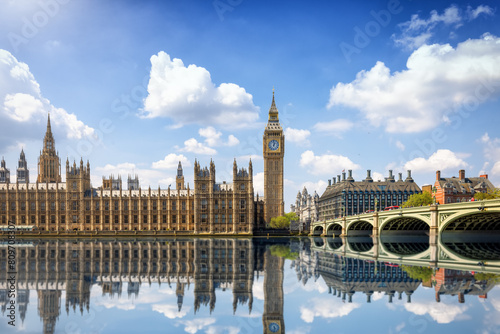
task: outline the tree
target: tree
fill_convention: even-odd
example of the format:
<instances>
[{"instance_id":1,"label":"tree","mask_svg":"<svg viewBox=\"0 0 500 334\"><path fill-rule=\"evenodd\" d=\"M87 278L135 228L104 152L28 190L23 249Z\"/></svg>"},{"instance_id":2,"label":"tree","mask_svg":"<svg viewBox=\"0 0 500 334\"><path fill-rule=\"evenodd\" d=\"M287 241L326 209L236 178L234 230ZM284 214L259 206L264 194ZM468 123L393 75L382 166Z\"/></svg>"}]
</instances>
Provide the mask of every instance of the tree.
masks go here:
<instances>
[{"instance_id":1,"label":"tree","mask_svg":"<svg viewBox=\"0 0 500 334\"><path fill-rule=\"evenodd\" d=\"M407 273L410 278L417 280L427 281L430 280L434 272L435 271L431 268L418 266L412 266L402 265L402 269Z\"/></svg>"},{"instance_id":2,"label":"tree","mask_svg":"<svg viewBox=\"0 0 500 334\"><path fill-rule=\"evenodd\" d=\"M287 213L283 216L275 217L273 217L270 222L270 227L274 229L280 229L289 228L291 221L294 221L299 219L299 217L293 212L289 212L291 213Z\"/></svg>"},{"instance_id":3,"label":"tree","mask_svg":"<svg viewBox=\"0 0 500 334\"><path fill-rule=\"evenodd\" d=\"M288 228L290 225L290 220L289 220L284 216L280 216L278 217L273 217L270 222L270 227L274 229L281 229Z\"/></svg>"},{"instance_id":4,"label":"tree","mask_svg":"<svg viewBox=\"0 0 500 334\"><path fill-rule=\"evenodd\" d=\"M273 245L270 247L271 253L274 256L282 257L286 259L293 260L297 259L299 253L295 252L291 252L291 251L290 247L283 245Z\"/></svg>"},{"instance_id":5,"label":"tree","mask_svg":"<svg viewBox=\"0 0 500 334\"><path fill-rule=\"evenodd\" d=\"M475 193L474 198L476 200L486 200L500 198L500 188L494 188L496 189L491 189L484 193L481 192Z\"/></svg>"},{"instance_id":6,"label":"tree","mask_svg":"<svg viewBox=\"0 0 500 334\"><path fill-rule=\"evenodd\" d=\"M431 194L427 192L425 192L418 194L414 194L409 197L407 201L403 202L401 206L404 208L412 207L423 206L429 205L433 203L433 198Z\"/></svg>"}]
</instances>

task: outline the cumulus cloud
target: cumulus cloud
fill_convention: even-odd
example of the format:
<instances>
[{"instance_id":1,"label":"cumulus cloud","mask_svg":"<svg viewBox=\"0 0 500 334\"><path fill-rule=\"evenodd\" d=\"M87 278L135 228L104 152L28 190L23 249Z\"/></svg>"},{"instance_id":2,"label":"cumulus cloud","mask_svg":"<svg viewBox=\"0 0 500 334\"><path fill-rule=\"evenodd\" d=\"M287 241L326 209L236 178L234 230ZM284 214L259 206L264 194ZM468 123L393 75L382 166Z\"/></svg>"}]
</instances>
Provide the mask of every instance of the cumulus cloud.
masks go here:
<instances>
[{"instance_id":1,"label":"cumulus cloud","mask_svg":"<svg viewBox=\"0 0 500 334\"><path fill-rule=\"evenodd\" d=\"M68 139L81 139L87 137L94 139L95 133L94 129L86 125L73 114L69 113L63 109L55 107L49 100L42 96L40 86L31 72L27 64L19 61L8 51L0 49L0 123L2 123L3 135L0 143L0 147L6 147L13 144L13 140L33 139L39 139L39 133L45 128L48 112L51 116L51 123L53 132L64 134Z\"/></svg>"},{"instance_id":2,"label":"cumulus cloud","mask_svg":"<svg viewBox=\"0 0 500 334\"><path fill-rule=\"evenodd\" d=\"M404 165L405 169L410 170L417 172L433 172L437 170L456 170L460 168L466 168L470 166L463 160L459 156L459 154L453 152L447 149L440 149L431 155L428 159L422 158L416 158L408 162Z\"/></svg>"},{"instance_id":3,"label":"cumulus cloud","mask_svg":"<svg viewBox=\"0 0 500 334\"><path fill-rule=\"evenodd\" d=\"M255 174L253 178L254 191L255 195L259 194L260 198L264 196L264 173L262 172L259 173Z\"/></svg>"},{"instance_id":4,"label":"cumulus cloud","mask_svg":"<svg viewBox=\"0 0 500 334\"><path fill-rule=\"evenodd\" d=\"M355 309L360 307L361 305L357 303L342 303L335 299L314 298L308 301L307 306L300 306L301 319L308 323L312 323L315 317L320 317L326 319L330 319L342 317L347 315Z\"/></svg>"},{"instance_id":5,"label":"cumulus cloud","mask_svg":"<svg viewBox=\"0 0 500 334\"><path fill-rule=\"evenodd\" d=\"M410 20L399 24L398 27L402 32L398 35L393 35L392 37L396 45L408 49L415 49L429 42L433 36L436 28L445 26L449 27L453 30L463 25L464 22L473 20L477 18L481 15L489 16L493 15L494 11L491 7L484 5L480 5L475 9L469 6L464 11L455 5L452 5L445 9L441 15L436 10L432 10L428 18L424 19L417 14L412 15Z\"/></svg>"},{"instance_id":6,"label":"cumulus cloud","mask_svg":"<svg viewBox=\"0 0 500 334\"><path fill-rule=\"evenodd\" d=\"M449 323L455 320L458 320L463 317L468 308L466 305L462 305L439 303L431 302L433 303L425 303L413 302L404 304L405 309L408 311L418 315L423 315L427 314L438 323L443 324Z\"/></svg>"},{"instance_id":7,"label":"cumulus cloud","mask_svg":"<svg viewBox=\"0 0 500 334\"><path fill-rule=\"evenodd\" d=\"M306 146L310 145L310 143L308 139L307 139L310 135L311 134L309 130L299 129L294 129L289 127L285 129L285 137L287 141L293 142L298 144L302 146Z\"/></svg>"},{"instance_id":8,"label":"cumulus cloud","mask_svg":"<svg viewBox=\"0 0 500 334\"><path fill-rule=\"evenodd\" d=\"M485 33L480 39L470 39L459 44L454 48L448 44L423 45L412 53L407 62L407 69L399 72L391 73L389 68L382 62L377 62L374 67L367 71L364 70L358 73L355 80L349 83L339 83L331 89L328 108L340 105L351 107L360 111L372 126L383 126L387 132L398 133L415 133L431 129L443 122L452 123L455 116L451 113L464 109L472 113L481 103L499 96L500 76L500 38Z\"/></svg>"},{"instance_id":9,"label":"cumulus cloud","mask_svg":"<svg viewBox=\"0 0 500 334\"><path fill-rule=\"evenodd\" d=\"M189 152L197 154L208 155L213 155L218 154L216 150L207 146L202 143L198 142L195 138L190 138L184 142L184 147L180 148L178 147L176 148L180 151Z\"/></svg>"},{"instance_id":10,"label":"cumulus cloud","mask_svg":"<svg viewBox=\"0 0 500 334\"><path fill-rule=\"evenodd\" d=\"M205 327L209 326L215 323L217 319L213 318L199 318L197 319L184 321L180 321L181 324L185 325L185 331L189 333L194 334L201 330Z\"/></svg>"},{"instance_id":11,"label":"cumulus cloud","mask_svg":"<svg viewBox=\"0 0 500 334\"><path fill-rule=\"evenodd\" d=\"M337 171L347 169L355 170L360 168L360 166L351 161L348 157L337 155L328 154L320 155L315 155L313 151L309 150L303 152L299 163L301 167L307 168L310 173L316 175L329 175Z\"/></svg>"},{"instance_id":12,"label":"cumulus cloud","mask_svg":"<svg viewBox=\"0 0 500 334\"><path fill-rule=\"evenodd\" d=\"M217 125L229 127L243 127L253 124L258 118L258 108L253 103L253 96L246 92L244 88L232 83L223 83L217 86L212 82L210 74L205 68L194 65L185 66L182 60L177 58L171 59L167 53L162 51L150 58L152 65L148 87L148 95L145 100L142 116L147 118L166 117L170 118L180 125L194 123L206 125Z\"/></svg>"},{"instance_id":13,"label":"cumulus cloud","mask_svg":"<svg viewBox=\"0 0 500 334\"><path fill-rule=\"evenodd\" d=\"M208 146L212 147L217 146L234 146L239 144L239 140L233 135L229 135L227 141L225 142L221 140L222 132L218 131L213 127L209 126L210 127L202 128L198 131L200 136L205 138L205 142Z\"/></svg>"},{"instance_id":14,"label":"cumulus cloud","mask_svg":"<svg viewBox=\"0 0 500 334\"><path fill-rule=\"evenodd\" d=\"M177 305L167 304L155 304L152 306L152 310L158 312L162 314L169 319L182 318L187 314L190 308L189 307L185 307L180 311L178 311L178 307Z\"/></svg>"},{"instance_id":15,"label":"cumulus cloud","mask_svg":"<svg viewBox=\"0 0 500 334\"><path fill-rule=\"evenodd\" d=\"M146 189L150 186L155 189L158 185L165 187L171 184L174 179L163 173L162 171L158 170L144 168L140 168L134 163L125 162L116 165L108 164L104 166L99 166L94 168L95 173L91 175L93 187L97 187L102 185L102 176L107 177L112 175L116 178L119 174L122 178L122 189L127 189L127 179L128 175L138 175L141 188Z\"/></svg>"},{"instance_id":16,"label":"cumulus cloud","mask_svg":"<svg viewBox=\"0 0 500 334\"><path fill-rule=\"evenodd\" d=\"M187 157L181 154L182 155L177 155L173 153L172 153L170 154L169 154L162 160L157 161L152 163L152 168L155 169L177 169L179 161L181 162L183 168L188 167L190 167L190 163Z\"/></svg>"}]
</instances>

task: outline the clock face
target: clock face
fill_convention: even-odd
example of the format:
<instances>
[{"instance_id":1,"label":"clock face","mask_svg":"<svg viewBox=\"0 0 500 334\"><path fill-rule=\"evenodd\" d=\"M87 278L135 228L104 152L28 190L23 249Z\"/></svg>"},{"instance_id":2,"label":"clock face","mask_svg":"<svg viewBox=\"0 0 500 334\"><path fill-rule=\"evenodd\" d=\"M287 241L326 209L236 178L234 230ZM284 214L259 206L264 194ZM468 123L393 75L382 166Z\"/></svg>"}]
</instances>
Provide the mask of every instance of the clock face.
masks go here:
<instances>
[{"instance_id":1,"label":"clock face","mask_svg":"<svg viewBox=\"0 0 500 334\"><path fill-rule=\"evenodd\" d=\"M278 324L275 322L271 322L269 325L269 330L274 333L278 332L280 328L279 324Z\"/></svg>"},{"instance_id":2,"label":"clock face","mask_svg":"<svg viewBox=\"0 0 500 334\"><path fill-rule=\"evenodd\" d=\"M269 140L268 146L270 150L274 151L278 149L279 148L279 144L277 140L271 140L270 142Z\"/></svg>"}]
</instances>

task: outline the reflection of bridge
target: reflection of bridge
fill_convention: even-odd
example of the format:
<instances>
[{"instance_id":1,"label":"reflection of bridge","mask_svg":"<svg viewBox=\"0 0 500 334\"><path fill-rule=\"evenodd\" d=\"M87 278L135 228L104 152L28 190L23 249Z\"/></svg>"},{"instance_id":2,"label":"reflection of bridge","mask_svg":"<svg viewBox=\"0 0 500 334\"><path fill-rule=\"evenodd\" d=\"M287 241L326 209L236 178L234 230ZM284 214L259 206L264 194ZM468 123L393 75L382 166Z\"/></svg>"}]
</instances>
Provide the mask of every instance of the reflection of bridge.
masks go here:
<instances>
[{"instance_id":1,"label":"reflection of bridge","mask_svg":"<svg viewBox=\"0 0 500 334\"><path fill-rule=\"evenodd\" d=\"M500 242L497 235L482 235L480 241L473 238L450 237L445 235L440 237L436 235L430 238L426 236L380 236L359 236L351 237L347 236L337 237L312 237L312 251L329 252L343 256L369 260L417 266L444 267L451 269L478 271L500 274Z\"/></svg>"},{"instance_id":2,"label":"reflection of bridge","mask_svg":"<svg viewBox=\"0 0 500 334\"><path fill-rule=\"evenodd\" d=\"M435 205L369 213L359 215L342 217L331 220L315 222L311 226L311 233L316 236L346 236L402 234L408 231L420 231L425 233L430 231L431 233L449 231L500 231L500 199L492 200L469 202L441 205Z\"/></svg>"}]
</instances>

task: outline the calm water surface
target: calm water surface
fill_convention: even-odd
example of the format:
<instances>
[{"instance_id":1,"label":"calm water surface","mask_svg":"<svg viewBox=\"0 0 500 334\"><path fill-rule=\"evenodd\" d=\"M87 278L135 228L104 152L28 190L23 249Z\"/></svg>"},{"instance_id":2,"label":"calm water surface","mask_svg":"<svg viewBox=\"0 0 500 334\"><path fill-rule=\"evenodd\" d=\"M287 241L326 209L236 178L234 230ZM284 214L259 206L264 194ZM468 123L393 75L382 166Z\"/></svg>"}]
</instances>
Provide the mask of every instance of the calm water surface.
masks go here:
<instances>
[{"instance_id":1,"label":"calm water surface","mask_svg":"<svg viewBox=\"0 0 500 334\"><path fill-rule=\"evenodd\" d=\"M433 248L420 239L400 244L393 241L374 246L364 240L357 244L351 240L313 238L291 239L178 239L153 240L85 240L81 241L47 240L19 241L15 248L15 298L9 298L8 249L4 244L0 250L0 304L1 308L0 333L286 333L455 333L500 333L500 244L494 241L468 243L462 240ZM9 306L13 299L15 303L15 326L9 325ZM429 263L428 250L439 252L439 262ZM382 245L376 257L369 250ZM392 259L386 249L392 249Z\"/></svg>"}]
</instances>

